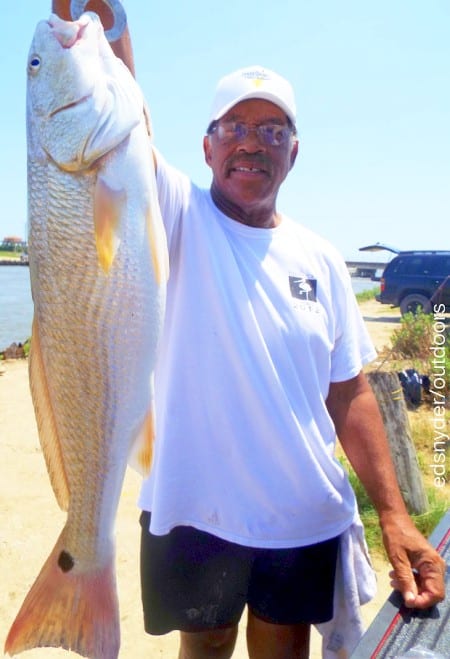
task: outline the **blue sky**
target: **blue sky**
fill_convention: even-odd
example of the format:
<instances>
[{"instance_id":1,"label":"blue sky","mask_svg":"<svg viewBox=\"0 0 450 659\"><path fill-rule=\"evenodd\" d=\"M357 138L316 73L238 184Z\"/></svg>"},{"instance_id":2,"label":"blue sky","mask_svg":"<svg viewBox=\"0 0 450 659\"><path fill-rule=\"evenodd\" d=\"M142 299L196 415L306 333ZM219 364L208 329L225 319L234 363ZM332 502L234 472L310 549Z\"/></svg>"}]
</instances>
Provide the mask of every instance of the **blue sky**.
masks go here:
<instances>
[{"instance_id":1,"label":"blue sky","mask_svg":"<svg viewBox=\"0 0 450 659\"><path fill-rule=\"evenodd\" d=\"M217 78L239 67L257 63L275 70L292 81L297 97L300 156L279 194L278 208L332 241L347 259L358 257L358 247L378 240L405 249L450 249L450 1L444 0L288 0L275 3L271 0L165 2L124 1L132 34L137 78L151 107L156 144L170 162L191 175L196 183L208 187L211 175L203 160L202 139ZM25 68L27 55L36 23L50 13L50 0L2 0L3 37L2 100L0 106L2 211L0 219L0 236L26 234Z\"/></svg>"}]
</instances>

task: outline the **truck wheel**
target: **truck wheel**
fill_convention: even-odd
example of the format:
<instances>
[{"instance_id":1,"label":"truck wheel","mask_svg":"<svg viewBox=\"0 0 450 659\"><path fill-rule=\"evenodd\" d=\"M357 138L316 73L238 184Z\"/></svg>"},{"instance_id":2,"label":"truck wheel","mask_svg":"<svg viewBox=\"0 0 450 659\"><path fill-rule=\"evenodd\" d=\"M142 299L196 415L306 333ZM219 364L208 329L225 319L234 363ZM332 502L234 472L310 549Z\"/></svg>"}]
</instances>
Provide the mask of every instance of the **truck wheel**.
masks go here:
<instances>
[{"instance_id":1,"label":"truck wheel","mask_svg":"<svg viewBox=\"0 0 450 659\"><path fill-rule=\"evenodd\" d=\"M403 315L409 312L415 314L421 309L425 313L431 313L431 303L429 299L425 296L421 294L417 293L413 293L406 296L401 300L400 305L400 310L402 315Z\"/></svg>"}]
</instances>

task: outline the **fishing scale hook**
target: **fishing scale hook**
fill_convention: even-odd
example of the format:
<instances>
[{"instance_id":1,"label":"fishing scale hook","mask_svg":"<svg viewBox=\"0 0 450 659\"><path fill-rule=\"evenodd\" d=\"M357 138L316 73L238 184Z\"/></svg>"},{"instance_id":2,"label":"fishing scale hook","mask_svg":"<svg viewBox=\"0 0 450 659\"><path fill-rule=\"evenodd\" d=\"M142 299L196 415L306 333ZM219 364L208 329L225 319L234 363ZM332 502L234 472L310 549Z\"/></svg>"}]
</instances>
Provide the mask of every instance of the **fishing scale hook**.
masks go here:
<instances>
[{"instance_id":1,"label":"fishing scale hook","mask_svg":"<svg viewBox=\"0 0 450 659\"><path fill-rule=\"evenodd\" d=\"M123 33L127 23L127 17L123 6L120 0L102 0L110 9L113 15L114 23L110 29L105 31L105 36L109 42L113 42L119 39ZM84 12L89 0L71 0L70 6L70 10L73 20L77 20Z\"/></svg>"}]
</instances>

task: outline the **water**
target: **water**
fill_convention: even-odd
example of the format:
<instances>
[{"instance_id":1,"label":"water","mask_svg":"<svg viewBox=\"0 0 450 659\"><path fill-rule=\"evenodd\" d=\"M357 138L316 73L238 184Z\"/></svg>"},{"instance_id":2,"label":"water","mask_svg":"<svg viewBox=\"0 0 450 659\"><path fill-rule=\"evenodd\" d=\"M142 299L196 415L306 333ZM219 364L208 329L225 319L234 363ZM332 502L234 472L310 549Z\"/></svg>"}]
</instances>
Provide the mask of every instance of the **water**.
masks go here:
<instances>
[{"instance_id":1,"label":"water","mask_svg":"<svg viewBox=\"0 0 450 659\"><path fill-rule=\"evenodd\" d=\"M355 294L360 293L367 290L372 290L380 286L379 281L373 281L368 278L358 278L354 277L356 278L352 278L352 287Z\"/></svg>"},{"instance_id":2,"label":"water","mask_svg":"<svg viewBox=\"0 0 450 659\"><path fill-rule=\"evenodd\" d=\"M31 334L31 328L33 313L33 305L31 295L29 277L29 268L25 266L0 266L0 351L4 349L13 343L24 342ZM365 278L352 278L352 285L355 293L374 288L378 283Z\"/></svg>"},{"instance_id":3,"label":"water","mask_svg":"<svg viewBox=\"0 0 450 659\"><path fill-rule=\"evenodd\" d=\"M25 266L9 266L0 266L0 350L4 349L13 343L23 342L30 336L33 313L33 305L31 296L29 268Z\"/></svg>"}]
</instances>

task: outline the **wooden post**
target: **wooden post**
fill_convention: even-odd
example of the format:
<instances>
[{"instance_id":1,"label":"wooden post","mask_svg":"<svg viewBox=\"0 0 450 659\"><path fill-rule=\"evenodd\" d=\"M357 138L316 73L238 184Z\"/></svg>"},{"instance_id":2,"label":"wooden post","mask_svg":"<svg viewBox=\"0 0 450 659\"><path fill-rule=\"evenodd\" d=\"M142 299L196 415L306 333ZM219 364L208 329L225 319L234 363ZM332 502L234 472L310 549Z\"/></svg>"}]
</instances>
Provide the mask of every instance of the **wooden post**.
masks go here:
<instances>
[{"instance_id":1,"label":"wooden post","mask_svg":"<svg viewBox=\"0 0 450 659\"><path fill-rule=\"evenodd\" d=\"M396 373L376 371L368 373L368 378L377 400L383 419L400 488L406 505L410 513L421 514L428 510L428 501L418 463L417 456L411 435L411 431L401 384Z\"/></svg>"}]
</instances>

